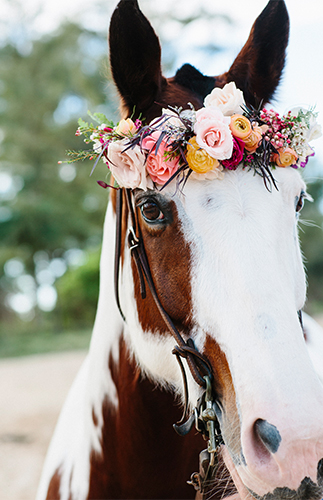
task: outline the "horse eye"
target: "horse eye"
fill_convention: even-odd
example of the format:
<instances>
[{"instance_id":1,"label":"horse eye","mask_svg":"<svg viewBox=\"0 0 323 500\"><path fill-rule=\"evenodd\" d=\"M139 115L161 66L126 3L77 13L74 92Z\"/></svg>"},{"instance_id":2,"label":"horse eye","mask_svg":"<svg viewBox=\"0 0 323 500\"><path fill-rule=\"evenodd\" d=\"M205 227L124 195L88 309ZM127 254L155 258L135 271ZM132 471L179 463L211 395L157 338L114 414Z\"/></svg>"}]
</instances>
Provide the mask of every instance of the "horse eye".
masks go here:
<instances>
[{"instance_id":1,"label":"horse eye","mask_svg":"<svg viewBox=\"0 0 323 500\"><path fill-rule=\"evenodd\" d=\"M297 201L296 206L296 211L297 213L300 212L303 207L304 204L305 192L302 191Z\"/></svg>"},{"instance_id":2,"label":"horse eye","mask_svg":"<svg viewBox=\"0 0 323 500\"><path fill-rule=\"evenodd\" d=\"M141 207L141 212L143 216L143 217L147 222L151 222L162 221L165 217L163 213L155 202L145 202Z\"/></svg>"}]
</instances>

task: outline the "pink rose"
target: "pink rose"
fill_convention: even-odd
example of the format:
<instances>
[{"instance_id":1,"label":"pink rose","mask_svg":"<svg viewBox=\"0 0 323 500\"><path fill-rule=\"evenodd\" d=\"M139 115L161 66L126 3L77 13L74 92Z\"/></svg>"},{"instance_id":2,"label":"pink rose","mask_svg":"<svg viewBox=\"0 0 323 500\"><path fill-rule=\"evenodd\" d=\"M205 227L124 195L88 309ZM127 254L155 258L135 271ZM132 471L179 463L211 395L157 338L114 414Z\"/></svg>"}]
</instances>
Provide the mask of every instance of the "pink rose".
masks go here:
<instances>
[{"instance_id":1,"label":"pink rose","mask_svg":"<svg viewBox=\"0 0 323 500\"><path fill-rule=\"evenodd\" d=\"M202 108L196 112L196 122L194 126L194 131L196 135L196 140L199 146L206 151L212 157L219 160L223 160L231 158L233 149L233 140L229 125L230 121L230 117L225 117L221 111L214 107L210 106L206 108Z\"/></svg>"},{"instance_id":2,"label":"pink rose","mask_svg":"<svg viewBox=\"0 0 323 500\"><path fill-rule=\"evenodd\" d=\"M221 162L223 166L227 169L231 170L235 170L243 158L244 149L245 145L243 141L239 138L233 137L233 150L232 157L229 159L225 160Z\"/></svg>"},{"instance_id":3,"label":"pink rose","mask_svg":"<svg viewBox=\"0 0 323 500\"><path fill-rule=\"evenodd\" d=\"M153 182L164 185L177 170L178 168L179 159L167 159L163 154L169 150L165 141L162 141L156 154L155 146L160 136L161 132L155 131L149 136L143 139L142 144L142 148L149 152L146 162L146 168Z\"/></svg>"},{"instance_id":4,"label":"pink rose","mask_svg":"<svg viewBox=\"0 0 323 500\"><path fill-rule=\"evenodd\" d=\"M110 169L113 176L120 187L131 188L131 189L138 188L145 190L147 189L147 182L145 164L145 155L140 150L139 146L127 149L127 151L123 151L127 148L128 143L127 139L115 141L110 143L108 149L106 162Z\"/></svg>"}]
</instances>

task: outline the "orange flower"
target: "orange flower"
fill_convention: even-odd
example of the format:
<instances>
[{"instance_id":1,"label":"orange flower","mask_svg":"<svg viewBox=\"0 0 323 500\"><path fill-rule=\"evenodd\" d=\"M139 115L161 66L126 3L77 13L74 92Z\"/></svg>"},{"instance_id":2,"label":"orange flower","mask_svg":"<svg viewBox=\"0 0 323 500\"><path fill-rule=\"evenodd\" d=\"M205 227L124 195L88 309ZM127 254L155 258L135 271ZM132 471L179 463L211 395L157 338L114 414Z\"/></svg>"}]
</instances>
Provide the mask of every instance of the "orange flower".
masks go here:
<instances>
[{"instance_id":1,"label":"orange flower","mask_svg":"<svg viewBox=\"0 0 323 500\"><path fill-rule=\"evenodd\" d=\"M231 118L230 128L233 135L234 136L243 140L244 140L251 134L252 130L251 124L249 120L245 116L238 114L234 114Z\"/></svg>"},{"instance_id":2,"label":"orange flower","mask_svg":"<svg viewBox=\"0 0 323 500\"><path fill-rule=\"evenodd\" d=\"M260 142L262 138L262 136L258 131L254 130L252 130L251 134L243 141L245 145L245 149L250 153L254 153L258 147Z\"/></svg>"},{"instance_id":3,"label":"orange flower","mask_svg":"<svg viewBox=\"0 0 323 500\"><path fill-rule=\"evenodd\" d=\"M196 137L194 137L189 140L187 148L186 157L189 167L195 172L200 174L204 174L216 168L220 165L219 161L212 157L203 149L198 145L196 141Z\"/></svg>"},{"instance_id":4,"label":"orange flower","mask_svg":"<svg viewBox=\"0 0 323 500\"><path fill-rule=\"evenodd\" d=\"M279 150L278 148L278 153L273 155L273 159L278 167L285 167L290 166L296 164L298 157L295 151L291 148L280 148Z\"/></svg>"}]
</instances>

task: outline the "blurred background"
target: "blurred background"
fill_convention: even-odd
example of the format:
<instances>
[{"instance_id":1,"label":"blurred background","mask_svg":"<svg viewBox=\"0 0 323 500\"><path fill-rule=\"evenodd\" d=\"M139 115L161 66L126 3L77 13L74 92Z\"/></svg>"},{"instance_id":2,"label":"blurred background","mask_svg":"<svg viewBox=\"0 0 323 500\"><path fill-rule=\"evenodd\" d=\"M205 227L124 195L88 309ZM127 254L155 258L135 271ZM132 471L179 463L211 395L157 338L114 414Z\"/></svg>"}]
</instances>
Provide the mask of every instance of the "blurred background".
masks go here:
<instances>
[{"instance_id":1,"label":"blurred background","mask_svg":"<svg viewBox=\"0 0 323 500\"><path fill-rule=\"evenodd\" d=\"M88 345L96 308L99 278L98 270L103 223L108 194L95 181L105 179L106 167L102 162L90 178L92 165L86 162L72 165L57 162L66 159L66 149L80 149L85 145L75 134L78 117L86 119L87 111L101 112L118 122L118 101L108 66L106 35L110 16L118 0L0 0L0 358L0 400L5 402L0 412L0 488L3 499L29 500L33 497L50 436L61 404ZM182 63L189 62L206 74L215 75L227 70L247 38L253 21L265 6L267 0L153 0L140 0L141 8L151 21L161 39L164 74L170 77ZM315 106L323 124L323 3L313 0L286 0L291 19L291 33L285 74L273 105L281 113L297 105ZM300 233L309 283L307 311L318 318L323 314L323 138L313 143L316 154L303 173L315 202L306 204L301 216ZM80 355L61 354L55 357L51 354L41 357L21 357L21 355L79 350Z\"/></svg>"}]
</instances>

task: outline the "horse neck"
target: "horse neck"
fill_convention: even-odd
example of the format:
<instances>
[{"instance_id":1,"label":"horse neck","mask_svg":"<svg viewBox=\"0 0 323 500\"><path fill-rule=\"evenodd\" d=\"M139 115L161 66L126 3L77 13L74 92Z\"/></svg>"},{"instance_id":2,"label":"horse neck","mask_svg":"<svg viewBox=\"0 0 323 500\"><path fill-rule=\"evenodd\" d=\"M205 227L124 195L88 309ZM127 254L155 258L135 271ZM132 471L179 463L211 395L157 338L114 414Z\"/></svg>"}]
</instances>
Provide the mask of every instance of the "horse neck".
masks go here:
<instances>
[{"instance_id":1,"label":"horse neck","mask_svg":"<svg viewBox=\"0 0 323 500\"><path fill-rule=\"evenodd\" d=\"M117 405L113 406L107 398L104 402L102 410L103 422L101 438L102 450L100 455L94 454L91 458L91 466L89 498L126 498L169 498L169 484L173 485L174 498L194 498L193 488L184 486L191 473L198 468L198 453L203 447L200 436L193 435L184 439L176 435L171 425L180 418L180 408L174 402L172 394L161 390L142 375L123 338L120 339L119 346L119 354L117 362L110 357L109 364L111 376L116 388L117 398Z\"/></svg>"}]
</instances>

